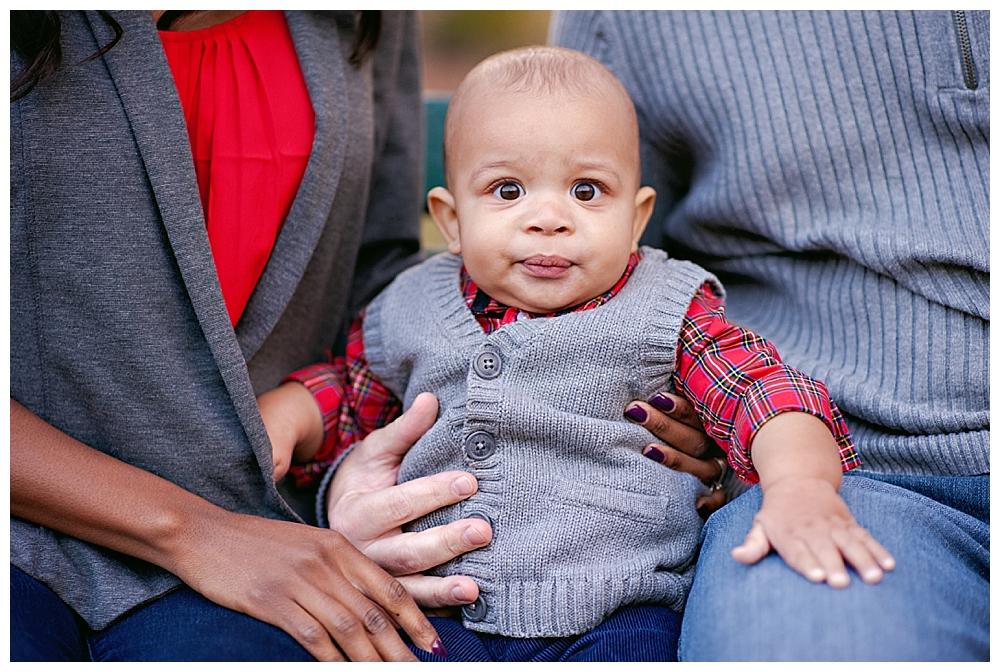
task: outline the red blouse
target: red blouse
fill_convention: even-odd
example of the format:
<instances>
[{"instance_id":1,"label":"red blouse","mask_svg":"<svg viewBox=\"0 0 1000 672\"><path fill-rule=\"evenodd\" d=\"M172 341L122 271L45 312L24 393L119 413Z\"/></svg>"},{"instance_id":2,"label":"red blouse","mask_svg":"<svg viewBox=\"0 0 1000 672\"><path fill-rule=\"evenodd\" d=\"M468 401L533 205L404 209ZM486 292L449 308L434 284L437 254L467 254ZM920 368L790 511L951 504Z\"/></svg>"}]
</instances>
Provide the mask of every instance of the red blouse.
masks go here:
<instances>
[{"instance_id":1,"label":"red blouse","mask_svg":"<svg viewBox=\"0 0 1000 672\"><path fill-rule=\"evenodd\" d=\"M314 131L314 112L287 24L281 11L249 11L221 24L196 31L159 32L179 94L186 119L208 234L222 290L232 323L236 325L263 271L297 191L311 153Z\"/></svg>"}]
</instances>

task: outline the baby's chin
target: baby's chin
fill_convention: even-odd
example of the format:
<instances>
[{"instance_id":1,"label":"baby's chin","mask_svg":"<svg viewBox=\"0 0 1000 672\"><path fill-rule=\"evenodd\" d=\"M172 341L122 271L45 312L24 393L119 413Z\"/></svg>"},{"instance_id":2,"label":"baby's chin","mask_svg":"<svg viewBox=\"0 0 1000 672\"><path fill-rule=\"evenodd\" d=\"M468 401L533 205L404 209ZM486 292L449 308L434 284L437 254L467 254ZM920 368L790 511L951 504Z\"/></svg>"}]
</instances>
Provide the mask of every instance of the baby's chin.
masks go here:
<instances>
[{"instance_id":1,"label":"baby's chin","mask_svg":"<svg viewBox=\"0 0 1000 672\"><path fill-rule=\"evenodd\" d=\"M516 307L521 310L535 314L545 315L560 312L577 306L586 302L590 298L586 298L579 300L573 299L566 302L555 302L543 300L541 301L514 301L508 304Z\"/></svg>"}]
</instances>

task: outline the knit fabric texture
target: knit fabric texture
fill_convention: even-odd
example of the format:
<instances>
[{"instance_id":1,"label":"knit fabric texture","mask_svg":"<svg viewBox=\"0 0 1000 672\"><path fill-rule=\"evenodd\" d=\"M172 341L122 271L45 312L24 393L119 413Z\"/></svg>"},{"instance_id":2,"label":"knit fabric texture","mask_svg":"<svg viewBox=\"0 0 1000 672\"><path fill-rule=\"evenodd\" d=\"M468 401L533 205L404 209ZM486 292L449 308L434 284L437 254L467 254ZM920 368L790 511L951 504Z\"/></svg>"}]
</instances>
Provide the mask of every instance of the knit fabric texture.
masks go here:
<instances>
[{"instance_id":1,"label":"knit fabric texture","mask_svg":"<svg viewBox=\"0 0 1000 672\"><path fill-rule=\"evenodd\" d=\"M483 599L463 615L469 629L515 637L557 637L587 632L625 603L660 602L680 611L691 583L701 521L693 503L707 489L698 479L648 460L638 451L656 438L645 429L623 419L626 403L671 388L680 323L698 287L714 277L692 263L669 259L662 251L644 248L644 257L621 292L600 308L545 319L516 321L486 335L464 302L458 281L462 258L444 253L402 274L367 310L364 331L367 357L374 373L409 407L420 392L433 391L440 404L439 420L406 455L398 478L401 482L451 469L470 471L479 481L479 491L466 501L430 514L409 527L414 532L468 517L481 517L492 523L493 539L489 545L436 568L436 574L464 574L476 580Z\"/></svg>"},{"instance_id":2,"label":"knit fabric texture","mask_svg":"<svg viewBox=\"0 0 1000 672\"><path fill-rule=\"evenodd\" d=\"M657 189L656 208L643 240L713 271L726 284L728 318L771 340L787 364L825 383L842 411L867 471L938 476L989 473L989 12L859 12L633 12L559 12L552 28L551 41L595 55L621 79L636 104L642 141L643 182Z\"/></svg>"}]
</instances>

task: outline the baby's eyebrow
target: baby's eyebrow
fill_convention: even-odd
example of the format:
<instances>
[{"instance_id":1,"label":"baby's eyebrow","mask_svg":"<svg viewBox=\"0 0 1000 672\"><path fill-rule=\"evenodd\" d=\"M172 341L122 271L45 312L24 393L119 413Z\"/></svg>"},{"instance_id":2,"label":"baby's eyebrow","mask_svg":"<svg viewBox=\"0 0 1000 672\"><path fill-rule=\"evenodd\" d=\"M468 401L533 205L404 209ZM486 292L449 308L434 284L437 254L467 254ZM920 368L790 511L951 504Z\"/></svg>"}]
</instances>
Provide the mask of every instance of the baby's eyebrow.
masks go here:
<instances>
[{"instance_id":1,"label":"baby's eyebrow","mask_svg":"<svg viewBox=\"0 0 1000 672\"><path fill-rule=\"evenodd\" d=\"M573 164L572 168L576 170L585 171L601 172L611 176L615 176L621 171L615 164L601 161L581 161Z\"/></svg>"},{"instance_id":2,"label":"baby's eyebrow","mask_svg":"<svg viewBox=\"0 0 1000 672\"><path fill-rule=\"evenodd\" d=\"M480 178L485 173L499 169L508 168L517 168L520 163L516 161L504 160L498 160L485 163L476 168L470 175L470 180L474 181Z\"/></svg>"}]
</instances>

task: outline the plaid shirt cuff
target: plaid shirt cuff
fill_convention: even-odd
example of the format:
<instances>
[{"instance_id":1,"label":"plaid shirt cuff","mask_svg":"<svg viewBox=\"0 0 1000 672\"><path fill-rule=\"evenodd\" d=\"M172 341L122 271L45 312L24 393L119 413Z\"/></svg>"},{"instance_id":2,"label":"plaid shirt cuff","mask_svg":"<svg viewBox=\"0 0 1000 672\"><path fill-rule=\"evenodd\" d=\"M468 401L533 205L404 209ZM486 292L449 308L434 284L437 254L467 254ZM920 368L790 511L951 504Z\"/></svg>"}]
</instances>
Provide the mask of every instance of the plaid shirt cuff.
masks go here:
<instances>
[{"instance_id":1,"label":"plaid shirt cuff","mask_svg":"<svg viewBox=\"0 0 1000 672\"><path fill-rule=\"evenodd\" d=\"M739 477L750 484L760 482L754 468L749 448L757 431L769 420L781 413L792 411L808 413L822 420L830 430L838 446L842 468L845 472L860 465L860 460L843 417L823 384L789 367L783 368L752 383L744 392L736 411L729 454L731 464Z\"/></svg>"},{"instance_id":2,"label":"plaid shirt cuff","mask_svg":"<svg viewBox=\"0 0 1000 672\"><path fill-rule=\"evenodd\" d=\"M345 411L347 396L345 391L347 376L345 358L336 356L331 363L316 364L299 370L285 378L284 382L293 381L301 383L309 390L319 407L322 415L324 430L324 440L313 459L307 464L291 466L290 471L298 487L302 487L311 483L323 475L349 444L343 444L344 435L353 434L353 424L342 427Z\"/></svg>"}]
</instances>

